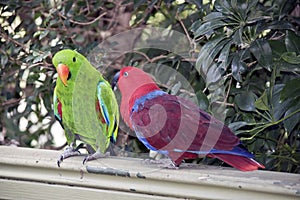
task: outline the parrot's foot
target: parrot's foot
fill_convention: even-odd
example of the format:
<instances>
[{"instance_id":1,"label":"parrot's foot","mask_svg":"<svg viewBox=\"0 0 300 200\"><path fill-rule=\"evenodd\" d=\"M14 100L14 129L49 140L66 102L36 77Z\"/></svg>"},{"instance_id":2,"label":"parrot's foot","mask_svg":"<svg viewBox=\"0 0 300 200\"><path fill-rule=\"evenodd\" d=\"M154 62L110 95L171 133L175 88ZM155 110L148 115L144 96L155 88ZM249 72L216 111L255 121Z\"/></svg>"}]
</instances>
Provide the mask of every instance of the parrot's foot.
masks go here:
<instances>
[{"instance_id":1,"label":"parrot's foot","mask_svg":"<svg viewBox=\"0 0 300 200\"><path fill-rule=\"evenodd\" d=\"M89 161L94 160L101 158L105 158L110 156L110 152L107 152L103 154L104 153L98 152L93 153L95 154L91 154L85 157L83 161L83 165L84 164Z\"/></svg>"},{"instance_id":2,"label":"parrot's foot","mask_svg":"<svg viewBox=\"0 0 300 200\"><path fill-rule=\"evenodd\" d=\"M147 164L154 164L162 168L173 169L179 169L179 167L175 165L175 164L171 159L165 158L166 159L155 160L149 159L145 159L143 162Z\"/></svg>"},{"instance_id":3,"label":"parrot's foot","mask_svg":"<svg viewBox=\"0 0 300 200\"><path fill-rule=\"evenodd\" d=\"M79 149L83 147L83 143L79 144L81 145L78 145L75 149L72 145L67 147L63 153L62 153L57 161L57 164L59 168L60 166L60 165L63 161L64 160L67 158L74 156L78 156L82 154L80 153Z\"/></svg>"}]
</instances>

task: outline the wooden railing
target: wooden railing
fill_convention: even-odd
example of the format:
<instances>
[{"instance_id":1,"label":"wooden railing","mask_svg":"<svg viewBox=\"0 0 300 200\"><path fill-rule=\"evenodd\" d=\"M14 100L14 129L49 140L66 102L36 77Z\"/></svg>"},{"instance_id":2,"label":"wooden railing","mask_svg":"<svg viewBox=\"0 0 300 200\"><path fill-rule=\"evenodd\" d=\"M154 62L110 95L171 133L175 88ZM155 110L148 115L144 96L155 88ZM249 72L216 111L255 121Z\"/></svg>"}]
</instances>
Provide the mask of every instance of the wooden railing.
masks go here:
<instances>
[{"instance_id":1,"label":"wooden railing","mask_svg":"<svg viewBox=\"0 0 300 200\"><path fill-rule=\"evenodd\" d=\"M88 162L86 165L82 165L83 156L70 158L64 161L59 169L56 163L56 159L61 152L56 151L13 147L0 146L0 199L74 199L78 200L85 199L116 199L120 200L155 199L244 199L268 199L277 200L300 199L300 175L296 174L282 173L266 171L243 172L230 168L225 168L210 166L183 164L180 169L176 170L172 169L162 169L156 165L147 163L140 159L113 157Z\"/></svg>"}]
</instances>

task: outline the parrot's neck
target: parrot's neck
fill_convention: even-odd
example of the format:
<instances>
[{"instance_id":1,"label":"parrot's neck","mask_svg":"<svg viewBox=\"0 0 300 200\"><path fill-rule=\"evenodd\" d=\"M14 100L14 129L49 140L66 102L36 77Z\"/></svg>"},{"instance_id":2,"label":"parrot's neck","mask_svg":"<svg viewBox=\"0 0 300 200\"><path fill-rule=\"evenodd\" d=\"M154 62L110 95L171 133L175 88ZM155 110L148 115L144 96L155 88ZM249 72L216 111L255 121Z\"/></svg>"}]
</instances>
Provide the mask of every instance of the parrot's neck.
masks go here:
<instances>
[{"instance_id":1,"label":"parrot's neck","mask_svg":"<svg viewBox=\"0 0 300 200\"><path fill-rule=\"evenodd\" d=\"M137 99L134 104L132 108L132 109L131 113L132 112L138 111L138 107L141 105L142 105L147 101L157 97L160 96L167 94L167 93L161 90L155 90Z\"/></svg>"},{"instance_id":2,"label":"parrot's neck","mask_svg":"<svg viewBox=\"0 0 300 200\"><path fill-rule=\"evenodd\" d=\"M128 126L132 129L130 118L131 112L136 100L140 98L145 95L154 91L160 90L160 89L154 82L152 83L144 84L144 85L139 87L132 93L127 90L123 88L120 88L122 95L122 99L121 103L120 110L122 114L123 119Z\"/></svg>"},{"instance_id":3,"label":"parrot's neck","mask_svg":"<svg viewBox=\"0 0 300 200\"><path fill-rule=\"evenodd\" d=\"M144 96L154 91L159 90L161 89L154 83L148 83L150 84L146 84L138 88L133 94L130 98L129 101L129 111L130 113L137 99L139 99Z\"/></svg>"}]
</instances>

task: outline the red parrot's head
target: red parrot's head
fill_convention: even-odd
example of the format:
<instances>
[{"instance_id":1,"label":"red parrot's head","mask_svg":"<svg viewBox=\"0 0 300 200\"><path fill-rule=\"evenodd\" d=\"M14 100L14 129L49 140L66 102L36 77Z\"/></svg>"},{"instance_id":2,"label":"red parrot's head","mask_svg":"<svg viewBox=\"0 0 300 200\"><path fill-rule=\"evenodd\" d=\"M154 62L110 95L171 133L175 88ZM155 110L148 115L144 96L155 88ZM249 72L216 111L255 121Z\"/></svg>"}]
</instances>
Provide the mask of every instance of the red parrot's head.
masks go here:
<instances>
[{"instance_id":1,"label":"red parrot's head","mask_svg":"<svg viewBox=\"0 0 300 200\"><path fill-rule=\"evenodd\" d=\"M120 109L121 111L121 115L122 115L125 122L131 127L130 120L130 113L134 104L137 99L155 90L159 90L160 89L153 80L150 75L146 73L142 70L134 67L129 66L121 69L114 77L112 84L112 86L115 90L117 88L120 90L122 97Z\"/></svg>"}]
</instances>

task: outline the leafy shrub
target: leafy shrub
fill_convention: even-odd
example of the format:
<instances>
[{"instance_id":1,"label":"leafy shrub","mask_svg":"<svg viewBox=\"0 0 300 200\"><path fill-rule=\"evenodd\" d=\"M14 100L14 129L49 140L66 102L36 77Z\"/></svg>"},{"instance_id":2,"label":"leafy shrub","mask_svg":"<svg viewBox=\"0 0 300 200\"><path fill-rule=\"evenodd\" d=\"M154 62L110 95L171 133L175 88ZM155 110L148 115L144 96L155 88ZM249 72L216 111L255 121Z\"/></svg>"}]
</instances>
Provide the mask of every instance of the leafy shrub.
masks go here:
<instances>
[{"instance_id":1,"label":"leafy shrub","mask_svg":"<svg viewBox=\"0 0 300 200\"><path fill-rule=\"evenodd\" d=\"M297 103L300 97L299 73L300 69L299 45L300 39L296 30L299 26L299 12L296 16L293 10L298 5L296 1L236 1L216 0L212 10L204 16L202 20L197 21L190 27L194 35L204 44L197 59L196 69L202 72L213 71L212 80L207 80L213 92L218 92L215 87L226 82L228 95L226 101L231 104L227 111L227 122L231 128L247 145L250 151L257 151L257 157L266 164L268 169L299 172L299 130L300 104Z\"/></svg>"}]
</instances>

